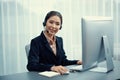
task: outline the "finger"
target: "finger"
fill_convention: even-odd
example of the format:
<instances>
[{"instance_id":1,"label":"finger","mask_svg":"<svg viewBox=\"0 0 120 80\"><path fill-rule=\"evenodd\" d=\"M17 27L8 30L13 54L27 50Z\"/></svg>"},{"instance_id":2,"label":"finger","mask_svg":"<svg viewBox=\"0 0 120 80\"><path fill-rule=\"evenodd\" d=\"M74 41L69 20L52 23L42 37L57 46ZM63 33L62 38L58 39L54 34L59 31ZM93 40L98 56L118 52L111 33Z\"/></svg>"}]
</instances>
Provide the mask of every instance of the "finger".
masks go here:
<instances>
[{"instance_id":1,"label":"finger","mask_svg":"<svg viewBox=\"0 0 120 80\"><path fill-rule=\"evenodd\" d=\"M60 74L64 74L66 72L60 68L59 71Z\"/></svg>"},{"instance_id":2,"label":"finger","mask_svg":"<svg viewBox=\"0 0 120 80\"><path fill-rule=\"evenodd\" d=\"M76 63L80 65L81 64L83 63L81 62L80 60Z\"/></svg>"},{"instance_id":3,"label":"finger","mask_svg":"<svg viewBox=\"0 0 120 80\"><path fill-rule=\"evenodd\" d=\"M54 69L54 71L62 74L64 70L63 70L61 66L55 66Z\"/></svg>"},{"instance_id":4,"label":"finger","mask_svg":"<svg viewBox=\"0 0 120 80\"><path fill-rule=\"evenodd\" d=\"M63 66L60 66L63 70L67 70L68 69Z\"/></svg>"},{"instance_id":5,"label":"finger","mask_svg":"<svg viewBox=\"0 0 120 80\"><path fill-rule=\"evenodd\" d=\"M64 67L63 66L59 66L59 72L62 74L66 73L68 70Z\"/></svg>"}]
</instances>

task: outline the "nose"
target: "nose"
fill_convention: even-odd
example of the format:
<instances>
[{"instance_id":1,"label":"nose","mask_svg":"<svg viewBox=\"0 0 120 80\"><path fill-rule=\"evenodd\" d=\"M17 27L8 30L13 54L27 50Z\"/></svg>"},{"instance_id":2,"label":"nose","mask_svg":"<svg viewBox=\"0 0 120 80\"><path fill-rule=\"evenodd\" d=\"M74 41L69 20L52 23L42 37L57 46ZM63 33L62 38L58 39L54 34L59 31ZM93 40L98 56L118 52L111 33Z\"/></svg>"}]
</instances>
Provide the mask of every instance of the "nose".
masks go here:
<instances>
[{"instance_id":1,"label":"nose","mask_svg":"<svg viewBox=\"0 0 120 80\"><path fill-rule=\"evenodd\" d=\"M55 22L52 26L53 27L55 28L56 26Z\"/></svg>"}]
</instances>

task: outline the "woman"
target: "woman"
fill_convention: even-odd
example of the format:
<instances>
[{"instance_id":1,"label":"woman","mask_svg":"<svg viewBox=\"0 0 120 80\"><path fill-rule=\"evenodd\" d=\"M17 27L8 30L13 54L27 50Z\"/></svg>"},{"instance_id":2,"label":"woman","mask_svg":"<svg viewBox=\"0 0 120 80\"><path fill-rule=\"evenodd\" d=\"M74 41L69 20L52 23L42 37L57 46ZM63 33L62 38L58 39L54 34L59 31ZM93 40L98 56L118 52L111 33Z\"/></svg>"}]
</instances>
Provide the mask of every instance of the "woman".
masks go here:
<instances>
[{"instance_id":1,"label":"woman","mask_svg":"<svg viewBox=\"0 0 120 80\"><path fill-rule=\"evenodd\" d=\"M67 70L67 69L63 66L77 64L81 64L81 61L77 60L68 60L66 57L63 47L63 43L62 38L55 35L62 27L62 16L59 12L55 11L50 11L46 16L44 21L43 24L43 25L45 29L41 32L40 36L37 37L31 40L30 52L29 52L27 68L30 71L53 71L58 72L62 74L63 74L68 71Z\"/></svg>"}]
</instances>

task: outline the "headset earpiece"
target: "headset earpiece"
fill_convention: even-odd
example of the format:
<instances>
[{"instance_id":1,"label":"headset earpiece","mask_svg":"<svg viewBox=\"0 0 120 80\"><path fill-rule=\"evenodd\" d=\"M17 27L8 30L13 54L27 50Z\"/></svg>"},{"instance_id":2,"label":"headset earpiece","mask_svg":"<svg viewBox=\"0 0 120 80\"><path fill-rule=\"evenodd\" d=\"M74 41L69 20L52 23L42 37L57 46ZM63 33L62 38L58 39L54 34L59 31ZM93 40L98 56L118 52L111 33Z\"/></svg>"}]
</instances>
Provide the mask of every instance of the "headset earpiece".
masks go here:
<instances>
[{"instance_id":1,"label":"headset earpiece","mask_svg":"<svg viewBox=\"0 0 120 80\"><path fill-rule=\"evenodd\" d=\"M45 20L43 23L43 26L46 26Z\"/></svg>"}]
</instances>

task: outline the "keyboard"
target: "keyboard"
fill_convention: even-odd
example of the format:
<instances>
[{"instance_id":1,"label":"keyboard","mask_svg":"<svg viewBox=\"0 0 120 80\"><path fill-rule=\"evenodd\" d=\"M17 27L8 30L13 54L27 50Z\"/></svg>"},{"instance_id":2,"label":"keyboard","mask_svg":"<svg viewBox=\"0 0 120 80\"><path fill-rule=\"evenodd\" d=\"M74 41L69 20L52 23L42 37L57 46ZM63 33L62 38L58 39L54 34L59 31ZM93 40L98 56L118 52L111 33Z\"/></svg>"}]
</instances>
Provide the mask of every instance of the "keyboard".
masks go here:
<instances>
[{"instance_id":1,"label":"keyboard","mask_svg":"<svg viewBox=\"0 0 120 80\"><path fill-rule=\"evenodd\" d=\"M82 70L83 69L82 65L69 65L71 66L67 66L67 69L72 70Z\"/></svg>"}]
</instances>

